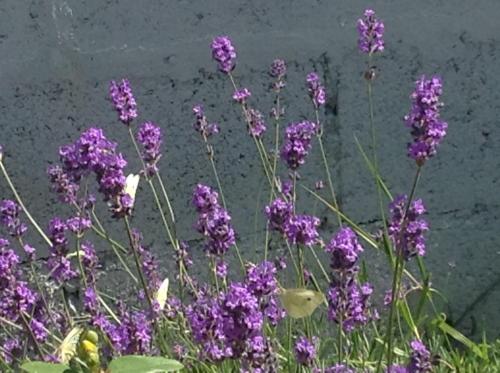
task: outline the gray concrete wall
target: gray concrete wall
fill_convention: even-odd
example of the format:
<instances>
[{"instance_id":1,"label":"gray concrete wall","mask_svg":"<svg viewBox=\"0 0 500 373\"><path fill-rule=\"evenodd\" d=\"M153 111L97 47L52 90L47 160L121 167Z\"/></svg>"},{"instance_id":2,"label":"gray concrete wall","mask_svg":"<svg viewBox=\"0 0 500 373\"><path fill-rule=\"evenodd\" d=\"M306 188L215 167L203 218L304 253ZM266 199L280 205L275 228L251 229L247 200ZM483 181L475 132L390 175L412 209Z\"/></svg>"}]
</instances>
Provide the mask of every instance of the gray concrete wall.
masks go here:
<instances>
[{"instance_id":1,"label":"gray concrete wall","mask_svg":"<svg viewBox=\"0 0 500 373\"><path fill-rule=\"evenodd\" d=\"M498 234L500 135L498 124L500 94L497 88L500 75L498 27L500 4L497 0L471 1L297 1L200 1L4 0L0 2L0 142L6 148L6 164L33 214L45 224L48 216L66 213L49 193L45 168L57 160L58 145L72 141L91 124L101 125L127 155L134 155L122 124L118 123L107 99L108 81L127 76L131 81L139 106L140 120L155 120L165 130L165 154L160 164L178 213L182 238L194 241L200 237L191 229L195 216L190 204L191 188L199 181L215 184L197 134L192 131L191 105L204 102L210 119L219 121L223 131L215 140L218 164L227 199L247 258L256 256L254 243L262 239L262 220L254 230L256 206L262 178L252 142L247 135L238 110L231 103L231 88L211 59L209 45L214 35L230 34L239 53L235 76L253 92L252 104L267 113L273 100L268 90L267 68L275 57L285 58L289 65L288 84L285 94L288 122L312 115L303 85L306 73L316 69L327 84L329 102L324 112L325 138L337 188L345 211L357 221L366 224L378 218L373 184L353 141L354 133L365 143L369 142L365 86L361 76L365 58L357 51L355 21L371 5L386 24L386 50L376 61L381 73L375 85L375 114L379 135L381 170L393 192L408 192L414 167L405 154L409 134L401 119L408 110L413 81L422 74L440 74L444 79L443 116L449 123L449 133L436 156L425 167L418 194L428 205L430 224L428 266L434 274L433 283L448 297L454 319L470 308L460 326L472 334L485 324L498 326L500 244ZM143 187L140 193L135 221L163 260L169 259L157 217L151 207L149 191ZM304 184L311 185L323 175L317 146L302 173ZM311 212L315 204L305 197L298 203L301 210ZM331 214L323 232L326 240L335 229ZM377 270L384 274L383 260L370 253ZM329 214L319 204L316 211L322 218ZM4 182L0 181L2 198L9 195ZM489 337L498 337L498 328L488 328ZM130 158L131 171L138 169L138 161Z\"/></svg>"}]
</instances>

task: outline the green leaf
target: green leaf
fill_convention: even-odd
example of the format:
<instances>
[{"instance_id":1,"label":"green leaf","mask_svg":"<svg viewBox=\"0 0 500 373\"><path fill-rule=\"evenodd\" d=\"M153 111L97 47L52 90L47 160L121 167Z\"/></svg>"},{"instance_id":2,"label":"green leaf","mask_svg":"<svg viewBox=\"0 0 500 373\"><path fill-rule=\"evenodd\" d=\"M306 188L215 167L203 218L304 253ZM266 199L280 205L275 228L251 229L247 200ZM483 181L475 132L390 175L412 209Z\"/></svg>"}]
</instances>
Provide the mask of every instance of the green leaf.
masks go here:
<instances>
[{"instance_id":1,"label":"green leaf","mask_svg":"<svg viewBox=\"0 0 500 373\"><path fill-rule=\"evenodd\" d=\"M453 338L466 346L475 354L482 359L487 361L488 357L487 352L483 351L479 346L465 336L447 323L446 324L445 316L442 314L433 321L434 324L445 333L449 335Z\"/></svg>"},{"instance_id":2,"label":"green leaf","mask_svg":"<svg viewBox=\"0 0 500 373\"><path fill-rule=\"evenodd\" d=\"M388 188L379 174L372 163L369 159L367 155L359 141L357 137L354 134L355 141L361 154L363 157L372 175L376 180L385 194L387 198L388 198L392 201L393 199L391 194Z\"/></svg>"},{"instance_id":3,"label":"green leaf","mask_svg":"<svg viewBox=\"0 0 500 373\"><path fill-rule=\"evenodd\" d=\"M129 355L127 356L118 357L110 362L109 369L111 373L142 373L165 372L173 372L181 370L184 366L179 362L175 360L159 357L153 357L134 355Z\"/></svg>"},{"instance_id":4,"label":"green leaf","mask_svg":"<svg viewBox=\"0 0 500 373\"><path fill-rule=\"evenodd\" d=\"M68 365L60 364L50 363L38 361L32 361L21 364L21 369L28 373L73 373L74 371L70 369Z\"/></svg>"}]
</instances>

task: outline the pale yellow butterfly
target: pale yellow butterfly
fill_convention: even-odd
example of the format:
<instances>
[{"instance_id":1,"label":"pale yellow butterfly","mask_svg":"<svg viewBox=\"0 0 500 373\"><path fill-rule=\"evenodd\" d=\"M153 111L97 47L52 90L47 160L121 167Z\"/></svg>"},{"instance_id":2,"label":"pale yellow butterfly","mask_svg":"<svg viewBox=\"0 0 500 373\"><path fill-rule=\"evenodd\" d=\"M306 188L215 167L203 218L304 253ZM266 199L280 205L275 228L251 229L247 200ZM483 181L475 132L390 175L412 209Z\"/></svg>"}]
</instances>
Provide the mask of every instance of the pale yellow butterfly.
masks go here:
<instances>
[{"instance_id":1,"label":"pale yellow butterfly","mask_svg":"<svg viewBox=\"0 0 500 373\"><path fill-rule=\"evenodd\" d=\"M281 302L287 313L292 318L301 318L309 316L313 313L320 304L326 302L326 299L323 293L303 288L297 288L287 289L281 288L279 295Z\"/></svg>"},{"instance_id":2,"label":"pale yellow butterfly","mask_svg":"<svg viewBox=\"0 0 500 373\"><path fill-rule=\"evenodd\" d=\"M76 326L71 329L58 348L56 353L61 363L68 364L72 358L76 356L77 352L77 348L80 340L80 337L85 330L85 328L81 326Z\"/></svg>"},{"instance_id":3,"label":"pale yellow butterfly","mask_svg":"<svg viewBox=\"0 0 500 373\"><path fill-rule=\"evenodd\" d=\"M165 306L167 300L169 285L169 279L165 278L163 282L161 284L157 292L156 291L155 299L159 304L160 309L163 310Z\"/></svg>"},{"instance_id":4,"label":"pale yellow butterfly","mask_svg":"<svg viewBox=\"0 0 500 373\"><path fill-rule=\"evenodd\" d=\"M140 178L140 175L129 174L126 178L126 180L124 188L124 192L128 194L133 199L131 200L135 200L135 197L139 182Z\"/></svg>"}]
</instances>

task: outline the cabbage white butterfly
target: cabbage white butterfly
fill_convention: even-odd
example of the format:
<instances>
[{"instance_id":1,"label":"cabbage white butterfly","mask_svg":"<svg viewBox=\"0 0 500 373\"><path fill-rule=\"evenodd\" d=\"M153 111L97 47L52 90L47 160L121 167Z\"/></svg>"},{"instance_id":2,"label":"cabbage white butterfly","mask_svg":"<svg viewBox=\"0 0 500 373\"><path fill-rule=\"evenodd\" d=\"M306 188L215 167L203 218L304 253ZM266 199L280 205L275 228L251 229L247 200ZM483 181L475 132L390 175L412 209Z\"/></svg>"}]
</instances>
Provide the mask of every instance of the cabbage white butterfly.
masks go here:
<instances>
[{"instance_id":1,"label":"cabbage white butterfly","mask_svg":"<svg viewBox=\"0 0 500 373\"><path fill-rule=\"evenodd\" d=\"M155 299L159 304L160 309L163 310L165 306L167 300L169 285L169 279L165 278L158 289L157 293L156 291Z\"/></svg>"},{"instance_id":2,"label":"cabbage white butterfly","mask_svg":"<svg viewBox=\"0 0 500 373\"><path fill-rule=\"evenodd\" d=\"M326 302L326 299L323 293L303 288L297 288L287 289L281 288L279 295L281 302L287 313L292 318L301 318L309 316L313 313L320 304Z\"/></svg>"},{"instance_id":3,"label":"cabbage white butterfly","mask_svg":"<svg viewBox=\"0 0 500 373\"><path fill-rule=\"evenodd\" d=\"M128 194L133 199L131 200L135 200L135 197L139 182L140 178L140 175L129 174L126 178L124 189L124 192Z\"/></svg>"},{"instance_id":4,"label":"cabbage white butterfly","mask_svg":"<svg viewBox=\"0 0 500 373\"><path fill-rule=\"evenodd\" d=\"M77 352L78 345L80 340L80 336L82 335L86 328L80 326L76 326L72 329L71 329L58 348L56 352L60 362L65 364L69 363L72 358L76 356Z\"/></svg>"}]
</instances>

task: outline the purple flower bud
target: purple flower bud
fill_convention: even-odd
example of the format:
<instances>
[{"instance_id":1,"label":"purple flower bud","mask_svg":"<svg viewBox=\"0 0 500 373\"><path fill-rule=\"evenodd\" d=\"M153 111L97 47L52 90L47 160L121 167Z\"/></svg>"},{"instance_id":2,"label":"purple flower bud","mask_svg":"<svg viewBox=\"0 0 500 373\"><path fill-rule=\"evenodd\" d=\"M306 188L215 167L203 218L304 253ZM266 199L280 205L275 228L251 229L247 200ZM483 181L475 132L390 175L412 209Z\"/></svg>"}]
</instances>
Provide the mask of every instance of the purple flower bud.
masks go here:
<instances>
[{"instance_id":1,"label":"purple flower bud","mask_svg":"<svg viewBox=\"0 0 500 373\"><path fill-rule=\"evenodd\" d=\"M243 103L251 96L251 92L246 88L241 88L243 89L236 90L233 95L233 99L237 102L239 103Z\"/></svg>"},{"instance_id":2,"label":"purple flower bud","mask_svg":"<svg viewBox=\"0 0 500 373\"><path fill-rule=\"evenodd\" d=\"M305 163L305 158L312 146L311 143L312 137L318 132L318 128L315 123L307 121L296 123L292 123L287 127L286 132L285 140L281 150L281 156L291 170L296 170L301 165Z\"/></svg>"},{"instance_id":3,"label":"purple flower bud","mask_svg":"<svg viewBox=\"0 0 500 373\"><path fill-rule=\"evenodd\" d=\"M440 78L435 76L428 80L424 75L416 83L416 87L411 96L412 104L410 113L404 117L407 126L411 129L411 134L413 138L413 143L408 144L408 155L417 162L418 165L422 165L437 152L437 148L446 134L448 124L440 119L440 108L444 105L439 100L442 93L442 82Z\"/></svg>"},{"instance_id":4,"label":"purple flower bud","mask_svg":"<svg viewBox=\"0 0 500 373\"><path fill-rule=\"evenodd\" d=\"M411 348L410 362L408 366L408 373L427 373L432 371L431 355L429 351L425 345L421 341L417 340L413 340L410 344Z\"/></svg>"},{"instance_id":5,"label":"purple flower bud","mask_svg":"<svg viewBox=\"0 0 500 373\"><path fill-rule=\"evenodd\" d=\"M277 198L269 205L265 207L265 212L267 216L268 220L268 224L270 228L279 232L284 233L293 213L293 207L292 203L286 202L280 198Z\"/></svg>"},{"instance_id":6,"label":"purple flower bud","mask_svg":"<svg viewBox=\"0 0 500 373\"><path fill-rule=\"evenodd\" d=\"M270 75L275 78L279 78L283 77L286 73L287 69L285 61L281 59L275 59L272 64L270 70Z\"/></svg>"},{"instance_id":7,"label":"purple flower bud","mask_svg":"<svg viewBox=\"0 0 500 373\"><path fill-rule=\"evenodd\" d=\"M340 271L352 268L356 264L359 254L364 250L360 244L354 231L350 228L341 228L326 247L325 251L331 254L331 263L330 265L333 270Z\"/></svg>"},{"instance_id":8,"label":"purple flower bud","mask_svg":"<svg viewBox=\"0 0 500 373\"><path fill-rule=\"evenodd\" d=\"M309 95L316 109L325 104L326 100L326 95L324 87L321 83L318 74L314 72L312 72L307 75L306 80Z\"/></svg>"},{"instance_id":9,"label":"purple flower bud","mask_svg":"<svg viewBox=\"0 0 500 373\"><path fill-rule=\"evenodd\" d=\"M266 130L266 125L262 115L258 110L253 109L249 109L248 111L249 117L249 121L248 128L249 134L257 138L263 137L262 136Z\"/></svg>"},{"instance_id":10,"label":"purple flower bud","mask_svg":"<svg viewBox=\"0 0 500 373\"><path fill-rule=\"evenodd\" d=\"M136 136L137 140L144 147L141 154L146 166L146 172L148 176L152 176L158 172L157 162L158 162L161 156L160 148L162 143L162 137L161 130L159 126L152 122L144 122L141 126Z\"/></svg>"},{"instance_id":11,"label":"purple flower bud","mask_svg":"<svg viewBox=\"0 0 500 373\"><path fill-rule=\"evenodd\" d=\"M311 246L319 242L319 234L317 228L319 227L320 221L317 217L313 216L303 215L295 215L290 219L289 224L286 225L285 229L285 233L288 241L292 244L300 244L308 246Z\"/></svg>"},{"instance_id":12,"label":"purple flower bud","mask_svg":"<svg viewBox=\"0 0 500 373\"><path fill-rule=\"evenodd\" d=\"M358 19L357 24L358 34L359 32L358 46L361 52L368 54L372 54L378 52L383 52L385 45L383 38L384 30L384 23L375 17L375 12L370 9L366 9L363 18Z\"/></svg>"},{"instance_id":13,"label":"purple flower bud","mask_svg":"<svg viewBox=\"0 0 500 373\"><path fill-rule=\"evenodd\" d=\"M21 237L27 230L26 224L22 223L19 217L20 209L17 203L11 200L2 200L0 204L0 223L8 232L12 237Z\"/></svg>"},{"instance_id":14,"label":"purple flower bud","mask_svg":"<svg viewBox=\"0 0 500 373\"><path fill-rule=\"evenodd\" d=\"M319 340L314 336L311 341L305 337L300 337L296 342L294 347L294 351L296 359L298 363L304 366L311 366L316 358L317 352L317 347Z\"/></svg>"},{"instance_id":15,"label":"purple flower bud","mask_svg":"<svg viewBox=\"0 0 500 373\"><path fill-rule=\"evenodd\" d=\"M212 52L212 56L216 61L221 72L227 73L231 72L234 68L235 64L236 54L235 50L228 36L219 36L214 38L211 46Z\"/></svg>"},{"instance_id":16,"label":"purple flower bud","mask_svg":"<svg viewBox=\"0 0 500 373\"><path fill-rule=\"evenodd\" d=\"M208 123L207 119L204 113L203 106L201 105L195 105L193 108L193 113L195 114L196 120L193 126L195 130L201 134L205 138L207 138L214 134L219 133L219 126L215 123Z\"/></svg>"},{"instance_id":17,"label":"purple flower bud","mask_svg":"<svg viewBox=\"0 0 500 373\"><path fill-rule=\"evenodd\" d=\"M126 79L122 79L121 82L111 81L109 91L111 99L115 108L119 115L119 119L125 124L129 125L131 121L137 117L137 111L136 102L131 89L129 81Z\"/></svg>"}]
</instances>

